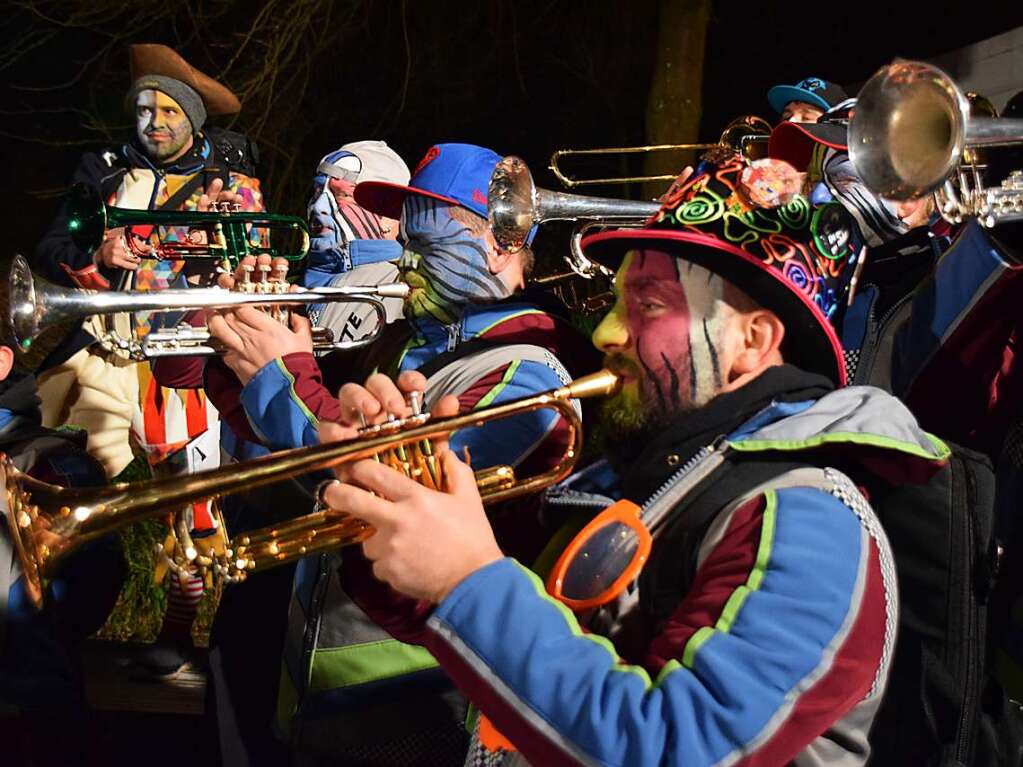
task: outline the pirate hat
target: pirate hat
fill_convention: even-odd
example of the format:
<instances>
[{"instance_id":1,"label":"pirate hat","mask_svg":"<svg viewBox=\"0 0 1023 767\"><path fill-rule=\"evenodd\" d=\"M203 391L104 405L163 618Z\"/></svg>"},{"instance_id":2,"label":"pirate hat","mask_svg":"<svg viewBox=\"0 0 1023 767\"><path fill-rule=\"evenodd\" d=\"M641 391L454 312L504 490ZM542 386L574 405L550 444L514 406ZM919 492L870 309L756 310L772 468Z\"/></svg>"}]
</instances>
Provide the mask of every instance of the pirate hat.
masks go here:
<instances>
[{"instance_id":1,"label":"pirate hat","mask_svg":"<svg viewBox=\"0 0 1023 767\"><path fill-rule=\"evenodd\" d=\"M211 115L225 115L234 114L240 111L241 105L238 97L226 87L207 75L188 64L176 51L162 44L132 44L130 48L130 69L132 81L136 83L147 76L159 76L172 78L189 86L201 97L207 113Z\"/></svg>"}]
</instances>

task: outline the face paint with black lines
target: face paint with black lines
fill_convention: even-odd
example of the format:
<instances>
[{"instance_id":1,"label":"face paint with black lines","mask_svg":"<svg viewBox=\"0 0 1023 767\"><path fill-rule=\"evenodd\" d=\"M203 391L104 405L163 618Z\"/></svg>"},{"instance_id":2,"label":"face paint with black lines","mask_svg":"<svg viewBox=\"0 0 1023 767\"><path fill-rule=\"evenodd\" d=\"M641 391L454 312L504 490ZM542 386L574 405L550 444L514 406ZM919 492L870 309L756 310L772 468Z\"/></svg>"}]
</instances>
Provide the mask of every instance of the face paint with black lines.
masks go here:
<instances>
[{"instance_id":1,"label":"face paint with black lines","mask_svg":"<svg viewBox=\"0 0 1023 767\"><path fill-rule=\"evenodd\" d=\"M704 404L719 393L723 384L720 353L721 333L729 308L722 298L725 282L704 267L689 262L684 264L670 254L652 250L629 252L616 277L618 302L610 317L594 332L594 342L608 353L605 363L631 377L618 395L608 401L604 410L611 423L623 431L634 431Z\"/></svg>"},{"instance_id":2,"label":"face paint with black lines","mask_svg":"<svg viewBox=\"0 0 1023 767\"><path fill-rule=\"evenodd\" d=\"M488 262L489 246L485 240L473 234L466 225L452 217L449 203L410 194L404 202L401 224L404 251L399 263L399 269L412 290L406 302L406 308L413 317L431 316L445 324L455 321L464 305L472 303L489 303L508 297L514 291L500 276L492 273Z\"/></svg>"}]
</instances>

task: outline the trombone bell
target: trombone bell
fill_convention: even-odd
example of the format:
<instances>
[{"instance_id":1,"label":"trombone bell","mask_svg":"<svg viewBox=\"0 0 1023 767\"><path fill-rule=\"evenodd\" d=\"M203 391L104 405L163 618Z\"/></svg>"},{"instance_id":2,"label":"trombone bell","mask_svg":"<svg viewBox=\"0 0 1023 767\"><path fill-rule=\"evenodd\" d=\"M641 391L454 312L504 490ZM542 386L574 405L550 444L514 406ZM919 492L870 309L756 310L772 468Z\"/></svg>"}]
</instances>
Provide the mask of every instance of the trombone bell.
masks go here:
<instances>
[{"instance_id":1,"label":"trombone bell","mask_svg":"<svg viewBox=\"0 0 1023 767\"><path fill-rule=\"evenodd\" d=\"M897 61L875 72L861 90L849 124L849 155L858 175L873 192L890 199L905 200L920 197L941 187L959 166L967 147L1009 145L1023 142L1023 120L980 117L971 117L969 101L953 80L936 66L916 61Z\"/></svg>"},{"instance_id":2,"label":"trombone bell","mask_svg":"<svg viewBox=\"0 0 1023 767\"><path fill-rule=\"evenodd\" d=\"M614 224L639 224L657 213L660 208L658 203L584 196L538 189L526 164L522 159L514 156L507 156L498 163L493 172L488 189L488 217L496 240L505 249L514 252L522 248L533 226L549 221L559 220L566 221L592 220Z\"/></svg>"}]
</instances>

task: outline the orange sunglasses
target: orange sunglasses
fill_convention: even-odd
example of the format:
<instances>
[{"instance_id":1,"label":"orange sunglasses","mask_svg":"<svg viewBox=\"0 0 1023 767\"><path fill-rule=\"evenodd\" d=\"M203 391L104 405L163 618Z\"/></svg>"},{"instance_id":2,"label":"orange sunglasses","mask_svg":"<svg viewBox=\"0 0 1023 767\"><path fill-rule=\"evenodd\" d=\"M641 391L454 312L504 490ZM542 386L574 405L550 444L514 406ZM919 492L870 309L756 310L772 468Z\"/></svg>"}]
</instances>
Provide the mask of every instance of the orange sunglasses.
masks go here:
<instances>
[{"instance_id":1,"label":"orange sunglasses","mask_svg":"<svg viewBox=\"0 0 1023 767\"><path fill-rule=\"evenodd\" d=\"M652 536L640 517L641 508L629 500L620 500L600 513L581 530L559 557L548 577L546 587L551 595L576 612L599 607L617 598L638 575L649 556L652 544Z\"/></svg>"}]
</instances>

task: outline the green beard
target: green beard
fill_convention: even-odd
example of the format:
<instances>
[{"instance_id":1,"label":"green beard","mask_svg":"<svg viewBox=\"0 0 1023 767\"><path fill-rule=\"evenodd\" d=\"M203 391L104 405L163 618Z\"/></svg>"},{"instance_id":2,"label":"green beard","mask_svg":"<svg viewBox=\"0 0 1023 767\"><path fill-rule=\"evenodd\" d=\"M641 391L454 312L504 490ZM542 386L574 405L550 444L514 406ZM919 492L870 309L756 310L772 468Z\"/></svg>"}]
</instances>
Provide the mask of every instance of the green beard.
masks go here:
<instances>
[{"instance_id":1,"label":"green beard","mask_svg":"<svg viewBox=\"0 0 1023 767\"><path fill-rule=\"evenodd\" d=\"M184 136L179 137L176 133L172 135L171 141L157 143L150 140L144 133L138 136L150 159L159 164L164 162L181 152L192 139L192 134L189 126L187 131Z\"/></svg>"},{"instance_id":2,"label":"green beard","mask_svg":"<svg viewBox=\"0 0 1023 767\"><path fill-rule=\"evenodd\" d=\"M602 429L609 438L641 432L646 428L651 419L648 407L636 393L623 390L602 402L601 417Z\"/></svg>"},{"instance_id":3,"label":"green beard","mask_svg":"<svg viewBox=\"0 0 1023 767\"><path fill-rule=\"evenodd\" d=\"M421 268L423 256L413 251L405 249L398 263L401 278L411 289L404 306L405 316L417 319L431 317L443 324L450 324L457 319L457 310L442 299L436 292Z\"/></svg>"}]
</instances>

